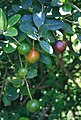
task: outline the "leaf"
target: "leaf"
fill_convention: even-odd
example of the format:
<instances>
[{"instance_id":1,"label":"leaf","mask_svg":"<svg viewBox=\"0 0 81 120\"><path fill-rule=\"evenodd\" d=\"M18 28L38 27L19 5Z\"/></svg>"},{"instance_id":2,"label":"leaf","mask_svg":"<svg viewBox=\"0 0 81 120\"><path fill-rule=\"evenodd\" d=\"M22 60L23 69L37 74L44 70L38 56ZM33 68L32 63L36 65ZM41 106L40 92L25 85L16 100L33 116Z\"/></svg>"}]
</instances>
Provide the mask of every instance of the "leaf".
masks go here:
<instances>
[{"instance_id":1,"label":"leaf","mask_svg":"<svg viewBox=\"0 0 81 120\"><path fill-rule=\"evenodd\" d=\"M53 49L50 45L50 44L45 41L41 40L39 43L42 49L48 53L51 54L53 54Z\"/></svg>"},{"instance_id":2,"label":"leaf","mask_svg":"<svg viewBox=\"0 0 81 120\"><path fill-rule=\"evenodd\" d=\"M32 3L32 0L22 0L23 2L22 7L23 5L23 9L29 9L27 8L31 7Z\"/></svg>"},{"instance_id":3,"label":"leaf","mask_svg":"<svg viewBox=\"0 0 81 120\"><path fill-rule=\"evenodd\" d=\"M24 41L27 37L28 36L24 33L23 33L19 35L18 40L20 42Z\"/></svg>"},{"instance_id":4,"label":"leaf","mask_svg":"<svg viewBox=\"0 0 81 120\"><path fill-rule=\"evenodd\" d=\"M32 23L33 22L32 18L33 20L32 15L28 14L26 14L22 16L21 19L23 22L26 21L29 23Z\"/></svg>"},{"instance_id":5,"label":"leaf","mask_svg":"<svg viewBox=\"0 0 81 120\"><path fill-rule=\"evenodd\" d=\"M11 53L15 51L17 47L14 43L8 43L3 49L5 53Z\"/></svg>"},{"instance_id":6,"label":"leaf","mask_svg":"<svg viewBox=\"0 0 81 120\"><path fill-rule=\"evenodd\" d=\"M38 33L39 37L43 37L45 33L46 35L48 31L48 30L47 26L43 24L43 25L40 26Z\"/></svg>"},{"instance_id":7,"label":"leaf","mask_svg":"<svg viewBox=\"0 0 81 120\"><path fill-rule=\"evenodd\" d=\"M4 33L3 31L3 35L6 36L13 37L11 36L16 36L18 34L17 29L13 27L9 27Z\"/></svg>"},{"instance_id":8,"label":"leaf","mask_svg":"<svg viewBox=\"0 0 81 120\"><path fill-rule=\"evenodd\" d=\"M45 24L48 28L50 30L57 30L63 27L63 22L59 20L47 20Z\"/></svg>"},{"instance_id":9,"label":"leaf","mask_svg":"<svg viewBox=\"0 0 81 120\"><path fill-rule=\"evenodd\" d=\"M20 6L16 5L18 4L13 4L12 6L12 10L17 13L19 13L17 12L21 9Z\"/></svg>"},{"instance_id":10,"label":"leaf","mask_svg":"<svg viewBox=\"0 0 81 120\"><path fill-rule=\"evenodd\" d=\"M35 33L36 33L36 28L34 27L30 24L26 22L22 22L24 23L21 23L19 27L21 31L27 34L28 36L29 37L35 40L37 40L37 37Z\"/></svg>"},{"instance_id":11,"label":"leaf","mask_svg":"<svg viewBox=\"0 0 81 120\"><path fill-rule=\"evenodd\" d=\"M33 15L33 19L34 23L38 28L44 23L45 19L45 14L41 12L39 13L34 13Z\"/></svg>"},{"instance_id":12,"label":"leaf","mask_svg":"<svg viewBox=\"0 0 81 120\"><path fill-rule=\"evenodd\" d=\"M8 20L8 27L10 27L16 24L19 20L21 16L20 14L17 14L13 16Z\"/></svg>"},{"instance_id":13,"label":"leaf","mask_svg":"<svg viewBox=\"0 0 81 120\"><path fill-rule=\"evenodd\" d=\"M78 17L78 22L81 27L81 17Z\"/></svg>"},{"instance_id":14,"label":"leaf","mask_svg":"<svg viewBox=\"0 0 81 120\"><path fill-rule=\"evenodd\" d=\"M31 79L37 76L37 70L35 69L31 69L28 73L28 74L27 78Z\"/></svg>"},{"instance_id":15,"label":"leaf","mask_svg":"<svg viewBox=\"0 0 81 120\"><path fill-rule=\"evenodd\" d=\"M68 4L64 4L62 7L62 10L65 12L71 12L72 7L70 7L72 6Z\"/></svg>"},{"instance_id":16,"label":"leaf","mask_svg":"<svg viewBox=\"0 0 81 120\"><path fill-rule=\"evenodd\" d=\"M14 101L15 100L19 97L19 93L17 92L17 88L15 88L12 84L8 84L5 91L6 95L9 96L10 100Z\"/></svg>"},{"instance_id":17,"label":"leaf","mask_svg":"<svg viewBox=\"0 0 81 120\"><path fill-rule=\"evenodd\" d=\"M65 23L64 24L63 30L64 28L66 32L72 34L74 34L74 32L69 24Z\"/></svg>"},{"instance_id":18,"label":"leaf","mask_svg":"<svg viewBox=\"0 0 81 120\"><path fill-rule=\"evenodd\" d=\"M50 56L47 56L42 54L41 57L41 62L48 65L51 64L52 64L52 60Z\"/></svg>"},{"instance_id":19,"label":"leaf","mask_svg":"<svg viewBox=\"0 0 81 120\"><path fill-rule=\"evenodd\" d=\"M0 7L0 30L5 30L7 27L7 21L6 16L2 9Z\"/></svg>"},{"instance_id":20,"label":"leaf","mask_svg":"<svg viewBox=\"0 0 81 120\"><path fill-rule=\"evenodd\" d=\"M11 104L11 100L5 95L4 94L3 99L4 106L10 106Z\"/></svg>"},{"instance_id":21,"label":"leaf","mask_svg":"<svg viewBox=\"0 0 81 120\"><path fill-rule=\"evenodd\" d=\"M51 6L59 6L59 0L52 0L51 2Z\"/></svg>"},{"instance_id":22,"label":"leaf","mask_svg":"<svg viewBox=\"0 0 81 120\"><path fill-rule=\"evenodd\" d=\"M46 35L45 33L43 36L48 42L53 43L55 42L55 39L51 31L48 31Z\"/></svg>"}]
</instances>

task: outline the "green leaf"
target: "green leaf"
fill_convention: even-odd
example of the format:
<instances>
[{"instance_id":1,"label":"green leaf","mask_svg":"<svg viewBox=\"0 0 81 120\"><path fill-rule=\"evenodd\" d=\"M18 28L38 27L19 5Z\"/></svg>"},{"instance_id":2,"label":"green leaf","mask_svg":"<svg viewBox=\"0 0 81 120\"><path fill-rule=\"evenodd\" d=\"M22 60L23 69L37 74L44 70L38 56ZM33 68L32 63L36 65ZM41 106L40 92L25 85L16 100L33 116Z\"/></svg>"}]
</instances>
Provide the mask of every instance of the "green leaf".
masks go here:
<instances>
[{"instance_id":1,"label":"green leaf","mask_svg":"<svg viewBox=\"0 0 81 120\"><path fill-rule=\"evenodd\" d=\"M47 41L51 43L54 43L55 41L54 35L53 35L51 31L48 31L47 33L42 36L47 40L45 41Z\"/></svg>"},{"instance_id":2,"label":"green leaf","mask_svg":"<svg viewBox=\"0 0 81 120\"><path fill-rule=\"evenodd\" d=\"M34 23L38 28L44 23L45 19L45 14L41 12L39 13L34 13L33 15L33 19Z\"/></svg>"},{"instance_id":3,"label":"green leaf","mask_svg":"<svg viewBox=\"0 0 81 120\"><path fill-rule=\"evenodd\" d=\"M10 36L8 37L16 36L18 34L17 29L13 27L9 27L3 34L5 36Z\"/></svg>"},{"instance_id":4,"label":"green leaf","mask_svg":"<svg viewBox=\"0 0 81 120\"><path fill-rule=\"evenodd\" d=\"M6 16L2 9L0 7L0 30L5 30L7 27L7 21Z\"/></svg>"},{"instance_id":5,"label":"green leaf","mask_svg":"<svg viewBox=\"0 0 81 120\"><path fill-rule=\"evenodd\" d=\"M71 12L72 7L71 9L71 5L67 4L64 4L62 7L62 10L65 12Z\"/></svg>"},{"instance_id":6,"label":"green leaf","mask_svg":"<svg viewBox=\"0 0 81 120\"><path fill-rule=\"evenodd\" d=\"M40 26L38 33L39 37L43 37L45 35L43 34L47 34L48 30L48 27L47 26L43 24L43 25Z\"/></svg>"},{"instance_id":7,"label":"green leaf","mask_svg":"<svg viewBox=\"0 0 81 120\"><path fill-rule=\"evenodd\" d=\"M81 17L78 17L78 22L81 27Z\"/></svg>"},{"instance_id":8,"label":"green leaf","mask_svg":"<svg viewBox=\"0 0 81 120\"><path fill-rule=\"evenodd\" d=\"M59 6L59 0L52 0L51 2L51 6Z\"/></svg>"},{"instance_id":9,"label":"green leaf","mask_svg":"<svg viewBox=\"0 0 81 120\"><path fill-rule=\"evenodd\" d=\"M8 20L8 27L10 27L16 24L19 20L21 16L20 14L17 14L13 16Z\"/></svg>"},{"instance_id":10,"label":"green leaf","mask_svg":"<svg viewBox=\"0 0 81 120\"><path fill-rule=\"evenodd\" d=\"M22 7L23 5L23 9L27 9L32 6L32 0L23 0Z\"/></svg>"},{"instance_id":11,"label":"green leaf","mask_svg":"<svg viewBox=\"0 0 81 120\"><path fill-rule=\"evenodd\" d=\"M37 76L37 70L35 69L31 69L28 73L28 74L27 78L31 79Z\"/></svg>"},{"instance_id":12,"label":"green leaf","mask_svg":"<svg viewBox=\"0 0 81 120\"><path fill-rule=\"evenodd\" d=\"M50 44L45 41L41 40L39 43L42 49L48 53L51 54L53 54L53 49Z\"/></svg>"},{"instance_id":13,"label":"green leaf","mask_svg":"<svg viewBox=\"0 0 81 120\"><path fill-rule=\"evenodd\" d=\"M10 43L6 44L6 45L3 49L5 53L11 53L15 51L17 47L14 43Z\"/></svg>"},{"instance_id":14,"label":"green leaf","mask_svg":"<svg viewBox=\"0 0 81 120\"><path fill-rule=\"evenodd\" d=\"M15 88L12 84L8 84L5 91L6 95L10 97L9 98L13 101L15 100L19 97L19 93L17 91L18 88Z\"/></svg>"},{"instance_id":15,"label":"green leaf","mask_svg":"<svg viewBox=\"0 0 81 120\"><path fill-rule=\"evenodd\" d=\"M27 35L24 33L23 33L19 35L18 40L18 41L22 42L23 41L27 38Z\"/></svg>"},{"instance_id":16,"label":"green leaf","mask_svg":"<svg viewBox=\"0 0 81 120\"><path fill-rule=\"evenodd\" d=\"M11 104L11 100L5 95L4 94L3 99L4 106L10 106Z\"/></svg>"},{"instance_id":17,"label":"green leaf","mask_svg":"<svg viewBox=\"0 0 81 120\"><path fill-rule=\"evenodd\" d=\"M59 20L47 20L45 24L48 28L48 30L57 30L63 27L63 22Z\"/></svg>"},{"instance_id":18,"label":"green leaf","mask_svg":"<svg viewBox=\"0 0 81 120\"><path fill-rule=\"evenodd\" d=\"M26 22L22 22L24 23L20 23L22 24L19 26L21 31L27 34L29 38L30 37L32 39L37 40L36 32L36 28L34 27L30 24Z\"/></svg>"},{"instance_id":19,"label":"green leaf","mask_svg":"<svg viewBox=\"0 0 81 120\"><path fill-rule=\"evenodd\" d=\"M47 64L47 65L52 64L52 61L50 56L47 56L42 54L41 57L41 62Z\"/></svg>"},{"instance_id":20,"label":"green leaf","mask_svg":"<svg viewBox=\"0 0 81 120\"><path fill-rule=\"evenodd\" d=\"M67 33L74 34L74 32L69 24L65 23L64 22L64 27L63 28Z\"/></svg>"}]
</instances>

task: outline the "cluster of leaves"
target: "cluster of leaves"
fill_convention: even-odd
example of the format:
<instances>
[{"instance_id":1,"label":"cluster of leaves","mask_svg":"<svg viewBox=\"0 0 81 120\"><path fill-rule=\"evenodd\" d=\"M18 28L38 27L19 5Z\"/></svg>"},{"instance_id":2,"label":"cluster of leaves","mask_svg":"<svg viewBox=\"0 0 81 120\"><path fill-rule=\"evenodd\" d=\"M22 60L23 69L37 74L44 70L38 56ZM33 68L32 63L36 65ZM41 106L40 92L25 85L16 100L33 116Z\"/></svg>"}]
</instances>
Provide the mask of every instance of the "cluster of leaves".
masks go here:
<instances>
[{"instance_id":1,"label":"cluster of leaves","mask_svg":"<svg viewBox=\"0 0 81 120\"><path fill-rule=\"evenodd\" d=\"M1 0L0 3L0 60L0 111L1 109L0 115L0 119L7 120L17 120L21 117L28 117L32 120L41 120L45 119L52 120L56 120L60 119L69 120L73 118L76 119L80 119L81 117L81 89L81 46L81 19L80 0L24 0ZM25 56L20 54L18 50L19 45L23 43L27 43L32 49L33 40L35 43L35 48L40 54L40 58L38 62L31 64L27 63ZM40 111L32 114L26 110L26 104L29 99L30 100L26 82L27 79L29 85L32 96L40 101ZM66 51L62 54L55 55L53 48L54 41L59 39L67 42L67 46ZM19 76L18 71L22 64L26 68L28 72L26 77Z\"/></svg>"}]
</instances>

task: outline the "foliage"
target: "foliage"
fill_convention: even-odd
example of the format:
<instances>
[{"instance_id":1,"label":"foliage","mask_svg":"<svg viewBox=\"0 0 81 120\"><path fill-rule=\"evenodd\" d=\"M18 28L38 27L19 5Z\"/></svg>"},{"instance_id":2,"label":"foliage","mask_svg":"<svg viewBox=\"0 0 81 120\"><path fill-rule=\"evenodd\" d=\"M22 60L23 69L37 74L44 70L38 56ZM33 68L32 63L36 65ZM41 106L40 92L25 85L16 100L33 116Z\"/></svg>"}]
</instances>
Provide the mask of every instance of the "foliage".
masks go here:
<instances>
[{"instance_id":1,"label":"foliage","mask_svg":"<svg viewBox=\"0 0 81 120\"><path fill-rule=\"evenodd\" d=\"M75 120L73 119L81 120L81 4L80 0L1 0L0 3L0 120L17 120L22 118L23 120L27 118L31 120ZM27 110L26 106L28 102L31 98L36 99L40 102L40 109L38 112L32 113ZM29 51L30 48L36 50L40 54L40 58L37 62L33 63L28 63L26 59L26 55ZM55 54L53 47L56 40L64 40L67 44L66 50L61 54ZM28 48L26 54L23 54L17 48L22 44L27 44ZM25 76L23 71L19 72L20 67L25 69ZM24 52L24 46L23 49Z\"/></svg>"}]
</instances>

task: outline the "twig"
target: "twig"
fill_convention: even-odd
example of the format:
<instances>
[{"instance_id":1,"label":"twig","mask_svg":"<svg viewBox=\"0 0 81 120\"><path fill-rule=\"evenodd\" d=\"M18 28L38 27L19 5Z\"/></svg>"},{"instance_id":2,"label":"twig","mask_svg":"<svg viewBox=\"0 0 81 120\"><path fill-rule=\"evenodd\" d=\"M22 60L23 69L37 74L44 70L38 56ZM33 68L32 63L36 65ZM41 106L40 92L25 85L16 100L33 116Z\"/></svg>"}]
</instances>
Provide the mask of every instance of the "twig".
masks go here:
<instances>
[{"instance_id":1,"label":"twig","mask_svg":"<svg viewBox=\"0 0 81 120\"><path fill-rule=\"evenodd\" d=\"M5 83L5 79L7 74L7 66L5 69L4 78L3 76L2 86L0 94L0 103L1 105L1 101L3 93Z\"/></svg>"},{"instance_id":2,"label":"twig","mask_svg":"<svg viewBox=\"0 0 81 120\"><path fill-rule=\"evenodd\" d=\"M48 74L43 78L42 78L40 82L36 87L35 89L38 89L46 79L47 77L48 79Z\"/></svg>"},{"instance_id":3,"label":"twig","mask_svg":"<svg viewBox=\"0 0 81 120\"><path fill-rule=\"evenodd\" d=\"M21 45L19 41L14 37L11 38L18 44Z\"/></svg>"},{"instance_id":4,"label":"twig","mask_svg":"<svg viewBox=\"0 0 81 120\"><path fill-rule=\"evenodd\" d=\"M76 86L80 89L81 89L77 83L75 81L71 75L67 70L64 65L64 64L62 60L60 61L59 57L57 56L56 55L56 59L59 64L61 67L63 71L64 71L68 78L71 78L69 79L73 80L74 84L76 84Z\"/></svg>"},{"instance_id":5,"label":"twig","mask_svg":"<svg viewBox=\"0 0 81 120\"><path fill-rule=\"evenodd\" d=\"M19 53L19 58L21 67L23 67L23 66L20 54Z\"/></svg>"},{"instance_id":6,"label":"twig","mask_svg":"<svg viewBox=\"0 0 81 120\"><path fill-rule=\"evenodd\" d=\"M32 97L29 87L28 81L25 79L26 85L30 98L31 100L32 98Z\"/></svg>"},{"instance_id":7,"label":"twig","mask_svg":"<svg viewBox=\"0 0 81 120\"><path fill-rule=\"evenodd\" d=\"M70 5L74 8L79 12L81 12L81 9L80 9L75 5L72 3L67 3Z\"/></svg>"}]
</instances>

